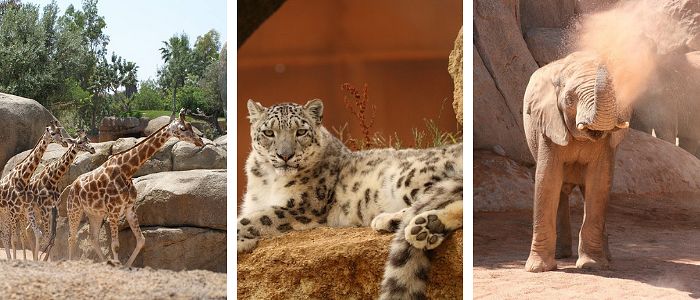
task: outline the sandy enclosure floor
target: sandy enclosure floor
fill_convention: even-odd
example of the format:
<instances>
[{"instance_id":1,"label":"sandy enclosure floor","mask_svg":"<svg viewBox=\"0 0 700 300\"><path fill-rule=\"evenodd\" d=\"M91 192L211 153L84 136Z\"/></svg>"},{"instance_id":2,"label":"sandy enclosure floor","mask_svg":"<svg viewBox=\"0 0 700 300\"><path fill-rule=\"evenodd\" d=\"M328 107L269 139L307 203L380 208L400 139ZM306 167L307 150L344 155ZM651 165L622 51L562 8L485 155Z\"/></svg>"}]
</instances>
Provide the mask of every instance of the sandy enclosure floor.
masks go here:
<instances>
[{"instance_id":1,"label":"sandy enclosure floor","mask_svg":"<svg viewBox=\"0 0 700 300\"><path fill-rule=\"evenodd\" d=\"M21 260L0 260L0 293L2 299L221 299L226 298L226 274L199 270L178 272L166 270L156 270L149 268L134 268L130 270L121 266L113 266L107 263L94 263L86 260L58 262L43 262L25 261Z\"/></svg>"},{"instance_id":2,"label":"sandy enclosure floor","mask_svg":"<svg viewBox=\"0 0 700 300\"><path fill-rule=\"evenodd\" d=\"M603 271L586 271L575 268L576 254L571 258L557 260L559 270L537 274L525 272L524 265L529 253L532 220L531 211L492 213L474 213L474 296L478 299L683 299L700 298L700 195L691 196L631 198L626 196L615 196L611 199L607 222L610 248L612 254L611 269ZM572 229L574 233L574 245L578 245L578 233L582 219L582 209L573 209L572 214Z\"/></svg>"}]
</instances>

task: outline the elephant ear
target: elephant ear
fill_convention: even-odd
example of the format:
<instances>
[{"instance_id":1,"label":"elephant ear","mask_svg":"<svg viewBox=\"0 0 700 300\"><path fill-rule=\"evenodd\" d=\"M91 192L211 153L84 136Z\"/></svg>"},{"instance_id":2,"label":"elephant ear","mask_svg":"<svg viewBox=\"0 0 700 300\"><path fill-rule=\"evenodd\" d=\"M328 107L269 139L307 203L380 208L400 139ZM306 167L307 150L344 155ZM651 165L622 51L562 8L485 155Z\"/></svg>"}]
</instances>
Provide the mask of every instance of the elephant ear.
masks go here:
<instances>
[{"instance_id":1,"label":"elephant ear","mask_svg":"<svg viewBox=\"0 0 700 300\"><path fill-rule=\"evenodd\" d=\"M568 145L569 139L569 133L558 104L557 82L553 82L549 77L549 73L540 71L534 73L531 79L531 83L528 87L525 96L526 102L528 100L527 111L539 131L557 145L564 146ZM567 97L574 96L570 93L562 93Z\"/></svg>"}]
</instances>

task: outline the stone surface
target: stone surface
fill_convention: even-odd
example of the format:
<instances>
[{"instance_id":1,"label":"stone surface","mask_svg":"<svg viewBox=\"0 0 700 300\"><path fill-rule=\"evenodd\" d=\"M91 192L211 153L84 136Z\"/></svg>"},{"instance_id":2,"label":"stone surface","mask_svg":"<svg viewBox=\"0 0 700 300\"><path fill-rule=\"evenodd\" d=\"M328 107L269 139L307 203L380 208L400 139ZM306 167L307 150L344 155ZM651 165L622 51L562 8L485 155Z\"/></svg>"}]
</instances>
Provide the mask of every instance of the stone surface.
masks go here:
<instances>
[{"instance_id":1,"label":"stone surface","mask_svg":"<svg viewBox=\"0 0 700 300\"><path fill-rule=\"evenodd\" d=\"M218 137L215 139L214 139L213 143L218 146L221 147L226 150L227 148L227 135L223 135Z\"/></svg>"},{"instance_id":2,"label":"stone surface","mask_svg":"<svg viewBox=\"0 0 700 300\"><path fill-rule=\"evenodd\" d=\"M144 136L148 136L152 134L166 125L170 123L170 117L168 116L162 116L149 120L143 132Z\"/></svg>"},{"instance_id":3,"label":"stone surface","mask_svg":"<svg viewBox=\"0 0 700 300\"><path fill-rule=\"evenodd\" d=\"M532 156L527 146L523 129L519 124L519 120L522 120L522 116L517 116L510 111L504 98L496 86L494 81L489 72L483 63L475 46L474 48L473 66L473 89L474 113L473 117L474 135L473 133L475 149L491 149L496 146L500 146L507 156L517 161L529 164L535 164Z\"/></svg>"},{"instance_id":4,"label":"stone surface","mask_svg":"<svg viewBox=\"0 0 700 300\"><path fill-rule=\"evenodd\" d=\"M226 149L217 146L209 140L203 139L205 146L201 148L186 142L179 142L173 146L172 150L173 162L173 171L197 169L225 169L227 156Z\"/></svg>"},{"instance_id":5,"label":"stone surface","mask_svg":"<svg viewBox=\"0 0 700 300\"><path fill-rule=\"evenodd\" d=\"M218 272L226 272L226 231L203 228L187 227L147 227L141 226L142 231L146 240L145 244L134 262L133 267L149 267L157 269L182 270L206 270ZM67 241L68 237L67 218L59 217L55 244L49 256L52 261L67 260L68 256ZM83 223L78 232L78 236L74 259L88 259L97 261L98 257L90 239L88 223ZM126 263L135 246L135 238L130 229L124 229L119 232L120 247L118 252L121 264ZM111 237L109 233L107 223L101 227L99 237L101 250L106 259L112 259L111 244Z\"/></svg>"},{"instance_id":6,"label":"stone surface","mask_svg":"<svg viewBox=\"0 0 700 300\"><path fill-rule=\"evenodd\" d=\"M523 38L518 19L518 1L510 0L476 0L474 4L474 46L475 52L474 65L474 114L475 136L480 134L481 140L475 140L475 148L485 147L490 148L497 144L501 145L512 159L526 163L534 163L525 144L522 119L522 102L525 89L531 75L538 67ZM485 111L489 115L480 115Z\"/></svg>"},{"instance_id":7,"label":"stone surface","mask_svg":"<svg viewBox=\"0 0 700 300\"><path fill-rule=\"evenodd\" d=\"M134 179L134 184L137 190L137 198L135 204L136 210L141 226L163 226L167 227L186 226L226 230L226 170L189 170L157 173L144 176Z\"/></svg>"},{"instance_id":8,"label":"stone surface","mask_svg":"<svg viewBox=\"0 0 700 300\"><path fill-rule=\"evenodd\" d=\"M139 137L143 135L143 132L149 121L147 118L123 117L107 117L103 118L99 127L99 142L103 142L110 141L125 137Z\"/></svg>"},{"instance_id":9,"label":"stone surface","mask_svg":"<svg viewBox=\"0 0 700 300\"><path fill-rule=\"evenodd\" d=\"M521 24L524 31L531 28L538 27L563 28L568 27L575 17L576 3L581 0L520 0L519 3Z\"/></svg>"},{"instance_id":10,"label":"stone surface","mask_svg":"<svg viewBox=\"0 0 700 300\"><path fill-rule=\"evenodd\" d=\"M532 55L540 67L545 65L555 60L565 57L570 51L569 45L567 43L565 29L559 28L549 28L538 27L528 29L525 34L525 40Z\"/></svg>"},{"instance_id":11,"label":"stone surface","mask_svg":"<svg viewBox=\"0 0 700 300\"><path fill-rule=\"evenodd\" d=\"M697 192L700 188L700 160L682 149L672 144L656 138L648 134L631 129L630 132L618 147L612 192L623 194L648 194L653 195L690 192Z\"/></svg>"},{"instance_id":12,"label":"stone surface","mask_svg":"<svg viewBox=\"0 0 700 300\"><path fill-rule=\"evenodd\" d=\"M263 240L252 253L238 255L237 299L377 299L378 293L392 235L375 233L371 228L328 228L324 227L305 231L290 232L279 237ZM435 253L430 271L427 290L428 299L462 299L463 295L462 278L463 274L463 240L462 231L458 230L433 252Z\"/></svg>"},{"instance_id":13,"label":"stone surface","mask_svg":"<svg viewBox=\"0 0 700 300\"><path fill-rule=\"evenodd\" d=\"M454 47L450 54L449 58L448 71L453 80L454 89L453 96L453 106L458 123L463 125L463 32L461 28L455 41Z\"/></svg>"},{"instance_id":14,"label":"stone surface","mask_svg":"<svg viewBox=\"0 0 700 300\"><path fill-rule=\"evenodd\" d=\"M637 196L679 195L686 193L696 193L700 188L700 160L677 146L636 130L631 130L627 136L618 147L611 194ZM476 150L474 154L474 211L501 211L531 209L534 190L534 168L528 168L506 157L487 151ZM580 206L583 200L580 192L576 188L570 200L573 205Z\"/></svg>"},{"instance_id":15,"label":"stone surface","mask_svg":"<svg viewBox=\"0 0 700 300\"><path fill-rule=\"evenodd\" d=\"M0 166L4 166L9 159L16 154L34 147L43 134L45 126L46 128L54 118L50 112L35 100L12 95L8 94L0 93L0 119L2 123L2 130L0 130L0 140L2 143L0 146Z\"/></svg>"},{"instance_id":16,"label":"stone surface","mask_svg":"<svg viewBox=\"0 0 700 300\"><path fill-rule=\"evenodd\" d=\"M146 161L134 175L134 177L137 177L153 173L169 171L173 170L173 163L172 150L175 144L179 143L177 139L172 138L163 145L161 149L154 154L150 159ZM145 138L123 138L116 141L113 146L112 155L128 150L133 147L138 143L144 140Z\"/></svg>"}]
</instances>

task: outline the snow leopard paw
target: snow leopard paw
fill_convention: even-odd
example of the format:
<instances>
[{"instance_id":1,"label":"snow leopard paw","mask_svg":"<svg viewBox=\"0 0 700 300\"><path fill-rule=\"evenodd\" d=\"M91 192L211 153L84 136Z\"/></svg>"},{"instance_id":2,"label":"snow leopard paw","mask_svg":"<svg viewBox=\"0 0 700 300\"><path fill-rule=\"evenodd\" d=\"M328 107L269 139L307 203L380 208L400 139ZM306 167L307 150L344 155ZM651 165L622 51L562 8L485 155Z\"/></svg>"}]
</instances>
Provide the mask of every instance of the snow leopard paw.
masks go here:
<instances>
[{"instance_id":1,"label":"snow leopard paw","mask_svg":"<svg viewBox=\"0 0 700 300\"><path fill-rule=\"evenodd\" d=\"M382 213L378 215L372 220L370 225L372 229L381 233L392 233L397 231L402 221L403 213L409 208L405 208L397 212L387 213L389 212Z\"/></svg>"},{"instance_id":2,"label":"snow leopard paw","mask_svg":"<svg viewBox=\"0 0 700 300\"><path fill-rule=\"evenodd\" d=\"M435 248L441 244L446 235L445 226L438 216L435 211L428 211L415 216L406 227L404 231L406 241L414 247L423 250L430 250Z\"/></svg>"}]
</instances>

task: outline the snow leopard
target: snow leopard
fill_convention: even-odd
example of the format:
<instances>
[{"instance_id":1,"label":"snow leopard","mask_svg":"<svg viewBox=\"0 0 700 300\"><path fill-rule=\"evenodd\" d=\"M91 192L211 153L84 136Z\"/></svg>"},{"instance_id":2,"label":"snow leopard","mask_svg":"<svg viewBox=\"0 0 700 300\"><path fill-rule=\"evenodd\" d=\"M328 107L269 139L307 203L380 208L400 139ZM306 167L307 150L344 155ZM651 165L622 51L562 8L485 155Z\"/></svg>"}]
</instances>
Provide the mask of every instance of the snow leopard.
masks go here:
<instances>
[{"instance_id":1,"label":"snow leopard","mask_svg":"<svg viewBox=\"0 0 700 300\"><path fill-rule=\"evenodd\" d=\"M380 289L380 299L424 299L429 267L428 254L455 230L462 227L463 171L462 162L463 148L461 143L427 149L378 149L351 151L322 125L323 105L322 100L314 99L305 104L285 103L265 107L250 99L247 104L251 129L252 148L245 165L247 185L237 224L237 252L252 251L260 238L275 236L293 230L303 230L321 226L339 227L368 226L379 232L395 232Z\"/></svg>"}]
</instances>

